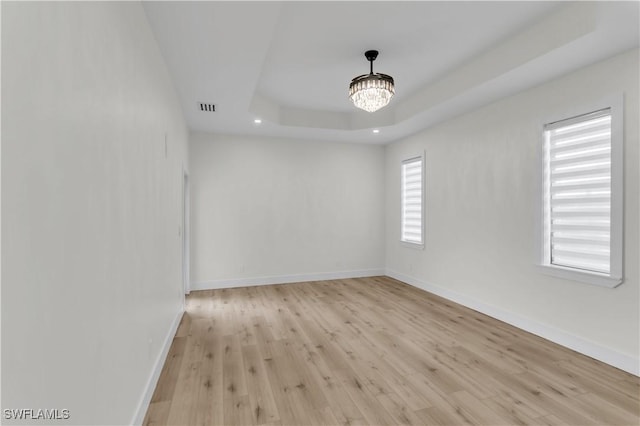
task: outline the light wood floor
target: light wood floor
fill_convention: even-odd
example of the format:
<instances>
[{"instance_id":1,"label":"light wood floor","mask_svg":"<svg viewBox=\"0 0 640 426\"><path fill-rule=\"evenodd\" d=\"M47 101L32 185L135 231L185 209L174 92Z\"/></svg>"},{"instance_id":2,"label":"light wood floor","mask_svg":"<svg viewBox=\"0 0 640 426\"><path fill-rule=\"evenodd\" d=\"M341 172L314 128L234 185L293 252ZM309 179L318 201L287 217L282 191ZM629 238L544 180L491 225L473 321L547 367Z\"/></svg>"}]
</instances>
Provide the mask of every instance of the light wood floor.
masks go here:
<instances>
[{"instance_id":1,"label":"light wood floor","mask_svg":"<svg viewBox=\"0 0 640 426\"><path fill-rule=\"evenodd\" d=\"M195 292L188 297L186 311L173 343L145 419L144 424L307 425L369 424L374 425L418 424L547 425L639 425L639 378L446 300L386 277L379 277Z\"/></svg>"}]
</instances>

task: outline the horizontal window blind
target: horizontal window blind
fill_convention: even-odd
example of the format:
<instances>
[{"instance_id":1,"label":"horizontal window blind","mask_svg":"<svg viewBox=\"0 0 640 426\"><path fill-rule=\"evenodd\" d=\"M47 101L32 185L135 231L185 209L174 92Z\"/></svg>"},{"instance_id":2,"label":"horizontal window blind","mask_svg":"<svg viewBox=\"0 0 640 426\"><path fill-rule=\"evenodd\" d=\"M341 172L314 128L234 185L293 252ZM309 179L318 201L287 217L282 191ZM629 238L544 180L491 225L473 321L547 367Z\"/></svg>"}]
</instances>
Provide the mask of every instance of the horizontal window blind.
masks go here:
<instances>
[{"instance_id":1,"label":"horizontal window blind","mask_svg":"<svg viewBox=\"0 0 640 426\"><path fill-rule=\"evenodd\" d=\"M547 198L546 203L546 228L548 233L547 240L551 264L566 267L609 274L611 267L610 255L611 225L611 113L610 108L596 112L550 124L545 126Z\"/></svg>"},{"instance_id":2,"label":"horizontal window blind","mask_svg":"<svg viewBox=\"0 0 640 426\"><path fill-rule=\"evenodd\" d=\"M402 163L402 186L401 190L402 196L402 241L413 243L422 244L422 229L423 225L422 204L422 158L416 158L407 160Z\"/></svg>"}]
</instances>

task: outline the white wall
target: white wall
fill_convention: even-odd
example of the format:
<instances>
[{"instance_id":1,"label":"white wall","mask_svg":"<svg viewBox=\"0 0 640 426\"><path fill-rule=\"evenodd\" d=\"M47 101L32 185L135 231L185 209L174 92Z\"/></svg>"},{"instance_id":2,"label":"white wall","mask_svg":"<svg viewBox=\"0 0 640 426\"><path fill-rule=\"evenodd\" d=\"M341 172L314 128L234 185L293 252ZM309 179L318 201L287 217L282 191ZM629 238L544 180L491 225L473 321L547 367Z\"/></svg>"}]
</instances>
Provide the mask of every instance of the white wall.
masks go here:
<instances>
[{"instance_id":1,"label":"white wall","mask_svg":"<svg viewBox=\"0 0 640 426\"><path fill-rule=\"evenodd\" d=\"M2 2L2 408L53 408L70 410L70 424L129 424L132 420L165 338L182 306L180 223L181 172L186 158L187 131L176 95L139 2L66 2L44 3ZM165 133L168 141L165 156Z\"/></svg>"},{"instance_id":2,"label":"white wall","mask_svg":"<svg viewBox=\"0 0 640 426\"><path fill-rule=\"evenodd\" d=\"M380 146L265 138L216 135L194 133L190 135L191 187L191 251L192 255L191 276L194 289L280 282L382 273L384 264L384 148Z\"/></svg>"},{"instance_id":3,"label":"white wall","mask_svg":"<svg viewBox=\"0 0 640 426\"><path fill-rule=\"evenodd\" d=\"M638 372L640 295L639 291L638 178L639 158L638 51L634 50L578 71L433 127L409 138L386 147L386 263L389 274L489 313L632 371ZM539 195L536 189L536 171L542 124L551 116L561 117L568 110L615 93L625 93L625 282L617 288L611 289L541 275L534 267L536 259L535 244L536 203ZM421 151L426 151L426 245L424 251L403 247L400 243L400 161Z\"/></svg>"}]
</instances>

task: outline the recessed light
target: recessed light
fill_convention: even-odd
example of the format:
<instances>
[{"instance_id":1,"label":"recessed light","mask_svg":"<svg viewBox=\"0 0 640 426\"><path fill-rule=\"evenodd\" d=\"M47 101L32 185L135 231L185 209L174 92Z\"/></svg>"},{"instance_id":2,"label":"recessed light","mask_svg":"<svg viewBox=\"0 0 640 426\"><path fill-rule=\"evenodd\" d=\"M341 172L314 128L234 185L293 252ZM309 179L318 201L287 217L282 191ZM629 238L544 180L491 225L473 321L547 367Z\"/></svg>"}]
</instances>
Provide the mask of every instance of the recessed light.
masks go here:
<instances>
[{"instance_id":1,"label":"recessed light","mask_svg":"<svg viewBox=\"0 0 640 426\"><path fill-rule=\"evenodd\" d=\"M258 118L256 118L255 120L254 118L254 123L257 124L261 124L262 122L262 120Z\"/></svg>"},{"instance_id":2,"label":"recessed light","mask_svg":"<svg viewBox=\"0 0 640 426\"><path fill-rule=\"evenodd\" d=\"M378 129L373 129L373 133L376 134L380 133L380 130Z\"/></svg>"}]
</instances>

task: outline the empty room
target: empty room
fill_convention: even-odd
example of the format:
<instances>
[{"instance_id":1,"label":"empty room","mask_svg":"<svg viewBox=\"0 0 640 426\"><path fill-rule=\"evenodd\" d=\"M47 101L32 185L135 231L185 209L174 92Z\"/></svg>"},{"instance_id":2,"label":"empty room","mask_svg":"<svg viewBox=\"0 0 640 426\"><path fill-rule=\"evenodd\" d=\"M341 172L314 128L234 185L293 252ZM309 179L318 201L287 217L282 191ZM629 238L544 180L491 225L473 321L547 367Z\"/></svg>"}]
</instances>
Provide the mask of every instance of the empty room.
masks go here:
<instances>
[{"instance_id":1,"label":"empty room","mask_svg":"<svg viewBox=\"0 0 640 426\"><path fill-rule=\"evenodd\" d=\"M491 1L166 1L42 2L1 1L1 331L0 424L47 425L640 425L640 1Z\"/></svg>"}]
</instances>

